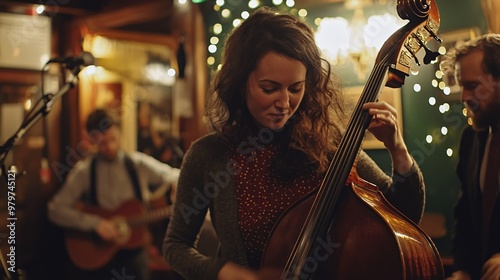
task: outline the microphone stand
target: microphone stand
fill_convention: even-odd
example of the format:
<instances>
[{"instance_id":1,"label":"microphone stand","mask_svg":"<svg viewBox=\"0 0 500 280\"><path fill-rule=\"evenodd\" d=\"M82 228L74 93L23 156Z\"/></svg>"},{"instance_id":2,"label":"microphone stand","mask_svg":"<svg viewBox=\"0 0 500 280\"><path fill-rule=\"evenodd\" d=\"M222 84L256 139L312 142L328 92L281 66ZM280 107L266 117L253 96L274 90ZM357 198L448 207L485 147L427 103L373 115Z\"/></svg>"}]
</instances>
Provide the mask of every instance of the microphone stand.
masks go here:
<instances>
[{"instance_id":1,"label":"microphone stand","mask_svg":"<svg viewBox=\"0 0 500 280\"><path fill-rule=\"evenodd\" d=\"M42 107L37 110L35 114L24 120L20 127L0 148L0 178L4 177L8 185L7 173L4 162L9 152L10 152L17 141L21 139L26 132L33 127L34 124L48 114L56 100L60 98L66 93L77 85L78 81L78 73L84 68L80 65L71 65L71 67L67 67L71 70L72 76L58 92L54 94L43 94L43 87L42 90L42 97L44 100ZM0 261L7 278L8 279L18 279L19 275L16 275L16 278L12 278L10 274L13 270L9 270L5 261L3 253L0 247ZM14 266L16 273L21 271ZM15 171L15 166L11 169Z\"/></svg>"}]
</instances>

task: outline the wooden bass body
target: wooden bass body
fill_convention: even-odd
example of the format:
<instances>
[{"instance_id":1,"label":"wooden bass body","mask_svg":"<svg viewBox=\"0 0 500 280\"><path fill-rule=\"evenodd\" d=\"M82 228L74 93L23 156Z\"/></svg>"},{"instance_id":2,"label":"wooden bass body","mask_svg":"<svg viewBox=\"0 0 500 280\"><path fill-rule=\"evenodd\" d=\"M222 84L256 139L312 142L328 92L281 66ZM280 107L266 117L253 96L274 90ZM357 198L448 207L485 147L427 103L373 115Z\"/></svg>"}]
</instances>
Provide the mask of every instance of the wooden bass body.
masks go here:
<instances>
[{"instance_id":1,"label":"wooden bass body","mask_svg":"<svg viewBox=\"0 0 500 280\"><path fill-rule=\"evenodd\" d=\"M338 207L345 210L344 215L339 215L335 217L328 235L324 238L317 237L312 256L307 259L301 275L287 275L286 279L322 279L357 280L361 279L382 280L422 280L441 279L445 278L441 259L439 253L431 239L413 222L401 213L390 204L376 186L361 179L344 187L338 202ZM290 208L282 216L276 225L269 240L261 266L267 269L267 279L281 279L280 275L292 250L292 246L298 238L300 230L303 226L316 194L313 192Z\"/></svg>"}]
</instances>

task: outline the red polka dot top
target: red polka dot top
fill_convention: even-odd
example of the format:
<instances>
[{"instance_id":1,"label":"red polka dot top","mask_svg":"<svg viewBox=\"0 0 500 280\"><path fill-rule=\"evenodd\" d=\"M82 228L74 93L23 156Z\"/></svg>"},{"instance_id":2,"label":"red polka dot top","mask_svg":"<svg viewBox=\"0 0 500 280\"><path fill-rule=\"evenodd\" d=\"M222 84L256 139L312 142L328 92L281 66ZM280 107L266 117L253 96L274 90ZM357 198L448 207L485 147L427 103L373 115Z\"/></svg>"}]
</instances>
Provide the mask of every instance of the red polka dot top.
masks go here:
<instances>
[{"instance_id":1,"label":"red polka dot top","mask_svg":"<svg viewBox=\"0 0 500 280\"><path fill-rule=\"evenodd\" d=\"M283 181L271 172L271 163L278 153L278 146L274 144L266 144L248 154L237 153L236 149L232 149L232 158L236 166L236 170L240 170L235 176L235 182L238 205L238 218L244 244L246 248L249 264L252 268L259 269L261 260L269 236L275 223L276 223L280 216L289 206L319 186L323 178L317 175L306 172L299 174L292 180Z\"/></svg>"}]
</instances>

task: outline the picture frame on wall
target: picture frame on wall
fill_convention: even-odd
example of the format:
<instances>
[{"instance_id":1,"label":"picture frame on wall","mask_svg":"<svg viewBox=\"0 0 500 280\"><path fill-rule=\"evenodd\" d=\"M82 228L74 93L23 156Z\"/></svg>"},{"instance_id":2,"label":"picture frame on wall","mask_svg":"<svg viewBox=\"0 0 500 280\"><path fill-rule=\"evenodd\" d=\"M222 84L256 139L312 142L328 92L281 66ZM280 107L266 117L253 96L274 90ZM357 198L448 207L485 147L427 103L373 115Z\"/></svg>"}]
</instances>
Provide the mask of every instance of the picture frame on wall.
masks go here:
<instances>
[{"instance_id":1,"label":"picture frame on wall","mask_svg":"<svg viewBox=\"0 0 500 280\"><path fill-rule=\"evenodd\" d=\"M136 86L137 108L137 150L149 155L160 161L176 167L180 165L183 153L180 149L180 140L176 137L174 132L173 99L172 87L163 85L153 84L140 84Z\"/></svg>"},{"instance_id":2,"label":"picture frame on wall","mask_svg":"<svg viewBox=\"0 0 500 280\"><path fill-rule=\"evenodd\" d=\"M394 88L384 87L379 95L379 101L385 101L396 109L398 115L397 122L398 120L398 125L401 130L403 129L403 120L402 118L403 114L402 110L401 93L401 88ZM363 90L364 86L355 86L353 87L349 87L344 89L344 93L346 100L349 115L353 111L360 97ZM382 142L378 140L375 136L368 131L366 131L365 137L362 143L362 149L366 150L375 149L385 149L385 148Z\"/></svg>"}]
</instances>

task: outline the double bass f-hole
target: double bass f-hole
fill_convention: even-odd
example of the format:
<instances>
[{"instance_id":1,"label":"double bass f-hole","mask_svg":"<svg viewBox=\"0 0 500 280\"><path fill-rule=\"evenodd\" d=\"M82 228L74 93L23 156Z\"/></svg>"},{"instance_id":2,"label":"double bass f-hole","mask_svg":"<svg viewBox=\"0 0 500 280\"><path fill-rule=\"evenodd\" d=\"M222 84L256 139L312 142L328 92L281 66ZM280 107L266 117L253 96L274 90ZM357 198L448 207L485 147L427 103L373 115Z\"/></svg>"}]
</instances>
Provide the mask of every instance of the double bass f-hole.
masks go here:
<instances>
[{"instance_id":1,"label":"double bass f-hole","mask_svg":"<svg viewBox=\"0 0 500 280\"><path fill-rule=\"evenodd\" d=\"M418 62L416 54L423 46L426 51L425 64L430 62L438 55L425 46L426 42L433 40L440 41L437 32L440 22L439 13L435 0L398 0L397 5L398 16L410 21L393 34L384 44L378 54L374 66L348 124L345 132L332 159L321 186L286 210L275 225L268 241L262 261L261 272L265 279L282 279L347 280L370 279L393 280L412 279L419 280L444 279L443 267L439 253L431 239L419 227L390 204L376 186L359 178L355 170L355 161L371 117L362 107L364 103L376 101L383 86L394 87L401 87L409 74L412 59Z\"/></svg>"}]
</instances>

